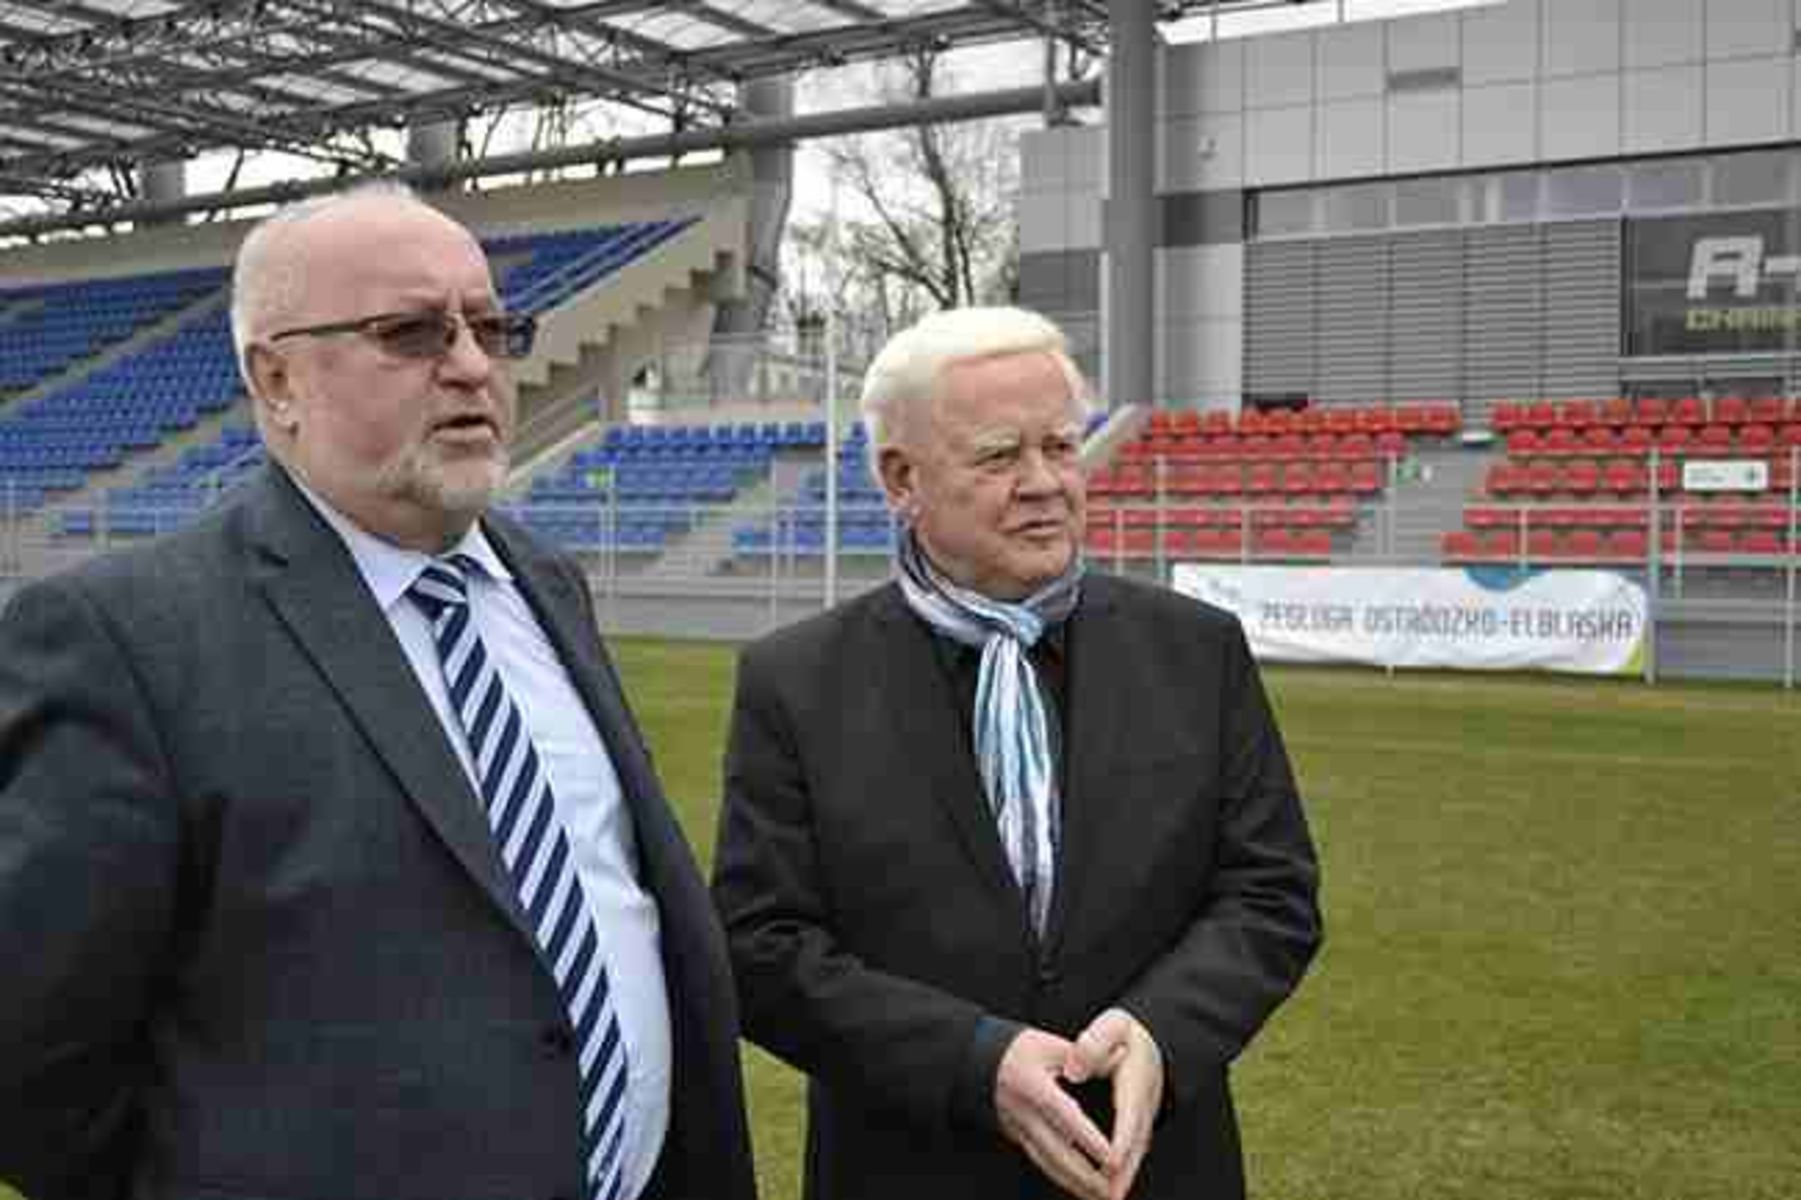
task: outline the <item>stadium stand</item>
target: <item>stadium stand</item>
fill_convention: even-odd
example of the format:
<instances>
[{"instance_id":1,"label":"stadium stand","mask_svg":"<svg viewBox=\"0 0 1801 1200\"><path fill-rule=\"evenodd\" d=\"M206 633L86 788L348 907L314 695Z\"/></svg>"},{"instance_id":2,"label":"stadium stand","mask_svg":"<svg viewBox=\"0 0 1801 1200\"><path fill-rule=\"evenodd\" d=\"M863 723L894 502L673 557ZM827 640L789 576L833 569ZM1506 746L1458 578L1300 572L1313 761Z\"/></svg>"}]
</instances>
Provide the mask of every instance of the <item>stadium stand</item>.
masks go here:
<instances>
[{"instance_id":1,"label":"stadium stand","mask_svg":"<svg viewBox=\"0 0 1801 1200\"><path fill-rule=\"evenodd\" d=\"M1463 510L1463 527L1443 534L1442 555L1449 562L1523 561L1640 564L1653 552L1652 526L1657 525L1656 548L1661 555L1781 557L1791 549L1789 498L1796 454L1801 448L1801 404L1778 397L1693 397L1549 401L1497 404L1492 415L1494 429L1505 437L1503 454L1487 468L1481 488ZM1685 463L1724 458L1764 464L1762 488L1702 492L1688 488Z\"/></svg>"},{"instance_id":2,"label":"stadium stand","mask_svg":"<svg viewBox=\"0 0 1801 1200\"><path fill-rule=\"evenodd\" d=\"M727 504L745 484L764 479L776 454L791 448L817 448L823 441L823 425L800 422L750 422L661 426L615 426L607 430L601 445L576 451L558 470L534 480L522 502L508 507L513 514L534 531L565 548L590 550L609 547L630 553L655 553L673 536L688 532L701 508Z\"/></svg>"},{"instance_id":3,"label":"stadium stand","mask_svg":"<svg viewBox=\"0 0 1801 1200\"><path fill-rule=\"evenodd\" d=\"M1153 411L1140 434L1120 447L1116 460L1091 477L1087 547L1092 554L1120 560L1154 558L1325 560L1351 548L1362 510L1380 501L1387 492L1394 464L1422 442L1440 443L1458 435L1462 419L1456 405L1330 406L1241 412Z\"/></svg>"},{"instance_id":4,"label":"stadium stand","mask_svg":"<svg viewBox=\"0 0 1801 1200\"><path fill-rule=\"evenodd\" d=\"M16 520L85 487L95 472L110 471L233 405L242 394L225 309L227 272L213 268L1 292L0 303L13 305L0 362L16 368L15 391L48 384L42 393L0 412L0 507ZM56 515L53 529L62 538L145 536L176 527L196 514L262 457L250 430L229 425L167 467L155 468L131 485L111 488L89 506L70 505ZM696 218L685 217L491 238L487 241L504 301L510 308L539 313L552 309L690 227ZM211 295L215 301L208 311L100 366L93 356L117 347L147 326ZM18 352L19 332L28 328L57 351Z\"/></svg>"}]
</instances>

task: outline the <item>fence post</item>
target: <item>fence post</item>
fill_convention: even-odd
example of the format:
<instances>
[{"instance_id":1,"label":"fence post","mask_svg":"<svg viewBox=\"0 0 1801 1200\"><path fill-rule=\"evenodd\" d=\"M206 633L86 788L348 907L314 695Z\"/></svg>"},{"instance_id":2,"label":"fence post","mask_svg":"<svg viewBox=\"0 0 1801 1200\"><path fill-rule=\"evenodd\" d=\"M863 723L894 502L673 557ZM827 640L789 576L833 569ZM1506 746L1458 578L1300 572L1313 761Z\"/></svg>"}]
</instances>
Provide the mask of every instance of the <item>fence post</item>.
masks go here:
<instances>
[{"instance_id":1,"label":"fence post","mask_svg":"<svg viewBox=\"0 0 1801 1200\"><path fill-rule=\"evenodd\" d=\"M1646 683L1654 685L1657 681L1658 665L1657 661L1662 572L1662 506L1660 496L1660 453L1654 444L1648 457L1648 550L1647 607L1643 677ZM1679 548L1680 532L1679 527L1676 534Z\"/></svg>"},{"instance_id":2,"label":"fence post","mask_svg":"<svg viewBox=\"0 0 1801 1200\"><path fill-rule=\"evenodd\" d=\"M1786 597L1785 628L1784 690L1792 690L1796 685L1797 568L1801 561L1801 546L1797 543L1801 534L1801 479L1797 479L1797 471L1801 469L1801 446L1791 446L1789 450L1789 515L1786 548Z\"/></svg>"}]
</instances>

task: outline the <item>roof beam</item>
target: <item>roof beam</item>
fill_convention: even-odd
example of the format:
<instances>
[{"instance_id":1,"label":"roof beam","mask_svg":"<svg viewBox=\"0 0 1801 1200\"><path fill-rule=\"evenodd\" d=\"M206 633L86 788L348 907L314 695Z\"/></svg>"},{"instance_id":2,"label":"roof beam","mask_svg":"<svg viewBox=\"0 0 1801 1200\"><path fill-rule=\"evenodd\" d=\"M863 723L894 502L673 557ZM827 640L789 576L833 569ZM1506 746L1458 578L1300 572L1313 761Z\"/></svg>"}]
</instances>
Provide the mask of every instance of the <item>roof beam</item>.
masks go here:
<instances>
[{"instance_id":1,"label":"roof beam","mask_svg":"<svg viewBox=\"0 0 1801 1200\"><path fill-rule=\"evenodd\" d=\"M901 105L888 104L833 112L756 120L643 137L607 139L573 147L498 156L450 164L408 167L388 177L431 186L537 170L718 150L726 151L915 125L933 124L1041 111L1045 88L1028 87L996 92L933 98ZM78 214L51 214L0 221L0 237L35 237L51 231L183 216L194 213L286 202L344 187L346 180L309 180L159 202L138 201ZM1056 85L1057 101L1067 107L1091 106L1100 103L1100 82L1091 80Z\"/></svg>"}]
</instances>

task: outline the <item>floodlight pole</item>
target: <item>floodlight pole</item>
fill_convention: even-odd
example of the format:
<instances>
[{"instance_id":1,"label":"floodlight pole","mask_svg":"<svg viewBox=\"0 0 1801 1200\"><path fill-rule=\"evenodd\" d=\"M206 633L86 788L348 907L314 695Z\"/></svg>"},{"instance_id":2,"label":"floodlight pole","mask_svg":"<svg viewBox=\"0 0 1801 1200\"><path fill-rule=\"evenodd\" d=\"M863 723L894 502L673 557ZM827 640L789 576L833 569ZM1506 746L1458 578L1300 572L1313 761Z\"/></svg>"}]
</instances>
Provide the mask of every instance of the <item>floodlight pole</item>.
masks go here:
<instances>
[{"instance_id":1,"label":"floodlight pole","mask_svg":"<svg viewBox=\"0 0 1801 1200\"><path fill-rule=\"evenodd\" d=\"M1107 267L1103 330L1107 407L1154 402L1156 314L1154 300L1154 279L1157 202L1155 193L1154 142L1157 59L1154 5L1138 0L1108 0L1111 52L1106 78L1105 100L1108 152L1108 193L1105 201L1104 238Z\"/></svg>"}]
</instances>

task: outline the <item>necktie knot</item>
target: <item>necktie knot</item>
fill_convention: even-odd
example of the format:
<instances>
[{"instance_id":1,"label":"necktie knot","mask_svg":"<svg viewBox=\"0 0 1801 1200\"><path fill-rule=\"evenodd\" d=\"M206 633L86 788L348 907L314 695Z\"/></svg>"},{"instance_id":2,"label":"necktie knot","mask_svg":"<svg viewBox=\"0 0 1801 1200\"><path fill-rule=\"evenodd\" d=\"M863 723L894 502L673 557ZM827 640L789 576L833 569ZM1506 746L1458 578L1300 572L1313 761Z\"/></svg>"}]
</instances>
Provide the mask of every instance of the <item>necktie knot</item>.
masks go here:
<instances>
[{"instance_id":1,"label":"necktie knot","mask_svg":"<svg viewBox=\"0 0 1801 1200\"><path fill-rule=\"evenodd\" d=\"M468 581L470 562L464 555L455 555L444 558L435 559L422 570L408 590L408 595L424 612L428 619L435 621L446 609L466 606L468 602Z\"/></svg>"}]
</instances>

